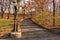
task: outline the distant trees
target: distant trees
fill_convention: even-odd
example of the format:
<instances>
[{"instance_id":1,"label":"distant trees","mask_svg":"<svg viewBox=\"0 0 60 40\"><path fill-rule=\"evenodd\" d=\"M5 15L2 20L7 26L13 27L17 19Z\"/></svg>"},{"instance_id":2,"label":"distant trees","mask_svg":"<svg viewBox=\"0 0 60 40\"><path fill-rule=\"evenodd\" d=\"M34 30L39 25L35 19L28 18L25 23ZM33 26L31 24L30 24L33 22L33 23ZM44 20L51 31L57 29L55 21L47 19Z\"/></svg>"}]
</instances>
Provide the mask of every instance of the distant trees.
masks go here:
<instances>
[{"instance_id":1,"label":"distant trees","mask_svg":"<svg viewBox=\"0 0 60 40\"><path fill-rule=\"evenodd\" d=\"M11 12L10 13L11 9L10 11L11 7L12 6L10 6L12 2L13 4L13 1L16 1L17 2L21 0L16 0L18 1L15 0L0 0L0 6L1 10L0 8L1 12L1 17L2 19L6 10L7 9L8 9L7 12L8 10L8 15L7 19L9 19L9 15ZM13 5L14 7L14 4ZM13 7L13 9L14 9L14 8Z\"/></svg>"},{"instance_id":2,"label":"distant trees","mask_svg":"<svg viewBox=\"0 0 60 40\"><path fill-rule=\"evenodd\" d=\"M1 18L3 18L5 10L7 9L5 8L3 3L1 1L0 6L1 4L1 15L2 13Z\"/></svg>"},{"instance_id":3,"label":"distant trees","mask_svg":"<svg viewBox=\"0 0 60 40\"><path fill-rule=\"evenodd\" d=\"M8 18L6 19L9 19L10 9L11 0L9 0L9 4L8 7L9 5L8 9L9 13L8 14Z\"/></svg>"},{"instance_id":4,"label":"distant trees","mask_svg":"<svg viewBox=\"0 0 60 40\"><path fill-rule=\"evenodd\" d=\"M3 17L8 5L6 1L7 0L2 0L0 1L1 9L1 18L3 18Z\"/></svg>"}]
</instances>

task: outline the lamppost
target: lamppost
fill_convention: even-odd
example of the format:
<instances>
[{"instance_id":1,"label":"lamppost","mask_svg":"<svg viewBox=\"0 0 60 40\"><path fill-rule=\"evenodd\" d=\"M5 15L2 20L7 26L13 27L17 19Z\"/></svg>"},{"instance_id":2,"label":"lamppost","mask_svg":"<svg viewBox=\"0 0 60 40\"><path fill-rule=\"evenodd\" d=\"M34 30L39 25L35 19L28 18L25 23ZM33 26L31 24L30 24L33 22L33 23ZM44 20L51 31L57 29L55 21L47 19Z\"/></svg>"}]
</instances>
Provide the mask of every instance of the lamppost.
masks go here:
<instances>
[{"instance_id":1,"label":"lamppost","mask_svg":"<svg viewBox=\"0 0 60 40\"><path fill-rule=\"evenodd\" d=\"M17 15L17 11L19 7L18 3L20 2L20 0L16 0L17 2L14 2L13 0L14 5L15 3L14 7L15 11L14 16L14 27L13 31L15 32L19 31L18 30L17 18L16 19Z\"/></svg>"},{"instance_id":2,"label":"lamppost","mask_svg":"<svg viewBox=\"0 0 60 40\"><path fill-rule=\"evenodd\" d=\"M19 9L19 5L18 4L20 0L15 0L17 1L13 0L14 7L15 11L14 16L14 25L13 32L11 32L11 37L15 38L13 37L18 38L22 37L21 36L21 32L18 32L17 20L17 10Z\"/></svg>"},{"instance_id":3,"label":"lamppost","mask_svg":"<svg viewBox=\"0 0 60 40\"><path fill-rule=\"evenodd\" d=\"M17 32L17 22L16 18L17 14L17 4L14 0L13 2L14 8L15 9L14 18L14 27L13 32Z\"/></svg>"},{"instance_id":4,"label":"lamppost","mask_svg":"<svg viewBox=\"0 0 60 40\"><path fill-rule=\"evenodd\" d=\"M55 26L55 1L53 0L53 26Z\"/></svg>"}]
</instances>

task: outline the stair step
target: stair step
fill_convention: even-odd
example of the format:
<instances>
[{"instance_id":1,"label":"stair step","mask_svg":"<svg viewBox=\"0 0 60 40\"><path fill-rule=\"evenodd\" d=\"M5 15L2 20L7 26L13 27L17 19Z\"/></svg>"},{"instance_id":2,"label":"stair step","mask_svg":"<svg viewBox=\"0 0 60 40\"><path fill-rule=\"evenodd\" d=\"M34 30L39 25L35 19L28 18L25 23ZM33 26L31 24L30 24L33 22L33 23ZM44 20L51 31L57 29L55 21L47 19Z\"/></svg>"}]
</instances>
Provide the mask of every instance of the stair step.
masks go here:
<instances>
[{"instance_id":1,"label":"stair step","mask_svg":"<svg viewBox=\"0 0 60 40\"><path fill-rule=\"evenodd\" d=\"M36 26L36 24L29 19L25 19L21 24L22 25L32 25Z\"/></svg>"},{"instance_id":2,"label":"stair step","mask_svg":"<svg viewBox=\"0 0 60 40\"><path fill-rule=\"evenodd\" d=\"M33 23L33 22L29 20L30 21L27 20L22 22L23 23L27 22L28 23Z\"/></svg>"},{"instance_id":3,"label":"stair step","mask_svg":"<svg viewBox=\"0 0 60 40\"><path fill-rule=\"evenodd\" d=\"M38 28L38 26L21 26L21 28Z\"/></svg>"},{"instance_id":4,"label":"stair step","mask_svg":"<svg viewBox=\"0 0 60 40\"><path fill-rule=\"evenodd\" d=\"M22 22L21 27L23 25L32 26L36 26L36 24L30 23L25 23L27 22L23 23Z\"/></svg>"},{"instance_id":5,"label":"stair step","mask_svg":"<svg viewBox=\"0 0 60 40\"><path fill-rule=\"evenodd\" d=\"M40 31L46 30L46 29L34 28L27 28L29 29L25 28L21 28L23 29L20 31L25 32L29 32Z\"/></svg>"},{"instance_id":6,"label":"stair step","mask_svg":"<svg viewBox=\"0 0 60 40\"><path fill-rule=\"evenodd\" d=\"M23 31L22 36L25 37L39 37L37 36L41 35L39 36L47 34L48 31L37 31L33 32L26 32L24 33Z\"/></svg>"},{"instance_id":7,"label":"stair step","mask_svg":"<svg viewBox=\"0 0 60 40\"><path fill-rule=\"evenodd\" d=\"M47 34L48 31L45 29L40 28L38 27L42 27L38 25L29 19L25 19L21 24L20 27L21 25L21 30L20 31L22 32L22 36L25 37L39 37L37 36L41 35L39 36Z\"/></svg>"},{"instance_id":8,"label":"stair step","mask_svg":"<svg viewBox=\"0 0 60 40\"><path fill-rule=\"evenodd\" d=\"M46 30L38 30L40 31L35 31L23 32L22 33L27 35L30 34L39 34L49 32Z\"/></svg>"}]
</instances>

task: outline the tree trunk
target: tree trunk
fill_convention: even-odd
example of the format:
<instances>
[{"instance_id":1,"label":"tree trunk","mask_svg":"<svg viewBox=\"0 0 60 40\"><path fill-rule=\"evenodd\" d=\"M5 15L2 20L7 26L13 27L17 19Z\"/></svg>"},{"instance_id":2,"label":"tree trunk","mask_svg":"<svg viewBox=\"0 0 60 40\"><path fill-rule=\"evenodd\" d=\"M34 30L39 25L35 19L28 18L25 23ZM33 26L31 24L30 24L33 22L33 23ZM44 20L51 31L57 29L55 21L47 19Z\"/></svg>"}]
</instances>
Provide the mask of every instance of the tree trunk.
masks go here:
<instances>
[{"instance_id":1,"label":"tree trunk","mask_svg":"<svg viewBox=\"0 0 60 40\"><path fill-rule=\"evenodd\" d=\"M10 2L9 4L9 8L8 9L9 13L8 14L8 18L6 19L9 19L10 9Z\"/></svg>"},{"instance_id":2,"label":"tree trunk","mask_svg":"<svg viewBox=\"0 0 60 40\"><path fill-rule=\"evenodd\" d=\"M4 15L3 7L1 7L1 13L2 11L1 16L2 19Z\"/></svg>"}]
</instances>

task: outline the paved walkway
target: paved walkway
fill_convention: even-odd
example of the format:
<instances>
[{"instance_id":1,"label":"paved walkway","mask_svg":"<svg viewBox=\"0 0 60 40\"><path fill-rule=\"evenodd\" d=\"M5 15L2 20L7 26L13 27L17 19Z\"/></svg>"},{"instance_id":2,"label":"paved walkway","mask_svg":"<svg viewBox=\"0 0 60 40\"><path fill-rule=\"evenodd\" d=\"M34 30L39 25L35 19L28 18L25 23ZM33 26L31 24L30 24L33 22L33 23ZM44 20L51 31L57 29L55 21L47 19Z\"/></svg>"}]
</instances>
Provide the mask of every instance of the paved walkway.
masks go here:
<instances>
[{"instance_id":1,"label":"paved walkway","mask_svg":"<svg viewBox=\"0 0 60 40\"><path fill-rule=\"evenodd\" d=\"M26 38L22 38L16 39L18 38L13 38L1 39L0 40L60 40L60 36L55 34L47 33L48 34L44 34L34 37Z\"/></svg>"}]
</instances>

